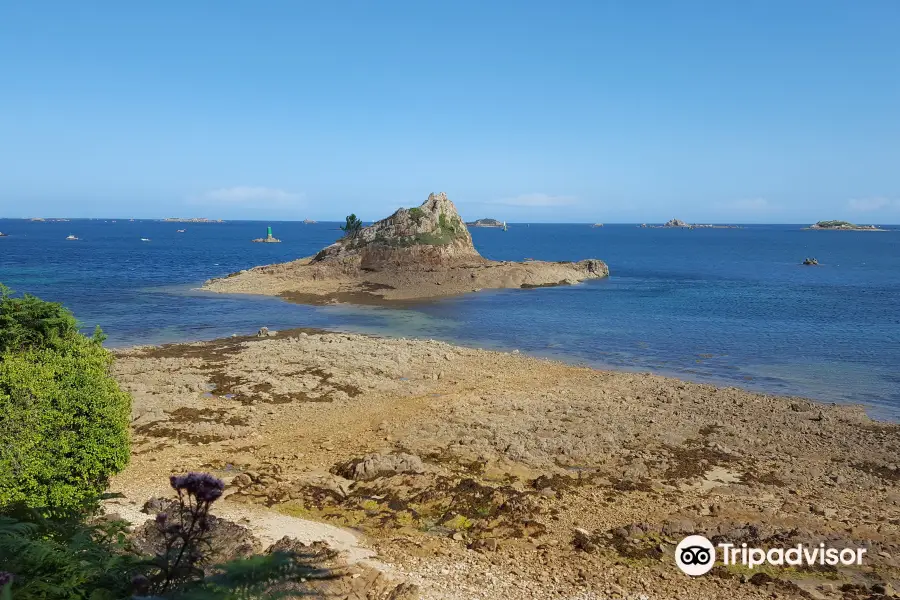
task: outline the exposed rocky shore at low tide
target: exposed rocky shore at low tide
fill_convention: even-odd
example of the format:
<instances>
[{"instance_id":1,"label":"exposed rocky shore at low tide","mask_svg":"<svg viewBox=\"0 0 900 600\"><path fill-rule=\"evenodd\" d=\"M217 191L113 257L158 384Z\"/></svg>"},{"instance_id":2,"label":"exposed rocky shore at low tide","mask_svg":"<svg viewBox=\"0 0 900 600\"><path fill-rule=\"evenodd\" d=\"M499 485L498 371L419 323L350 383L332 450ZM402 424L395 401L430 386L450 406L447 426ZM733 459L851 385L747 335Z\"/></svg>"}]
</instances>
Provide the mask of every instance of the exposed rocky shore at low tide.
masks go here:
<instances>
[{"instance_id":1,"label":"exposed rocky shore at low tide","mask_svg":"<svg viewBox=\"0 0 900 600\"><path fill-rule=\"evenodd\" d=\"M521 355L464 348L434 341L391 339L307 330L192 344L119 350L114 375L134 397L134 453L132 465L114 481L113 490L124 492L123 511L163 492L169 473L208 469L229 483L219 509L270 543L272 523L313 534L317 523L356 533L357 542L334 542L375 587L335 592L343 598L633 598L668 599L773 598L890 598L900 572L900 427L870 420L859 407L821 405L804 399L776 397L645 374L600 371ZM785 548L799 543L868 548L863 567L742 570L718 566L705 576L690 579L673 564L674 544L692 532L741 545Z\"/></svg>"}]
</instances>

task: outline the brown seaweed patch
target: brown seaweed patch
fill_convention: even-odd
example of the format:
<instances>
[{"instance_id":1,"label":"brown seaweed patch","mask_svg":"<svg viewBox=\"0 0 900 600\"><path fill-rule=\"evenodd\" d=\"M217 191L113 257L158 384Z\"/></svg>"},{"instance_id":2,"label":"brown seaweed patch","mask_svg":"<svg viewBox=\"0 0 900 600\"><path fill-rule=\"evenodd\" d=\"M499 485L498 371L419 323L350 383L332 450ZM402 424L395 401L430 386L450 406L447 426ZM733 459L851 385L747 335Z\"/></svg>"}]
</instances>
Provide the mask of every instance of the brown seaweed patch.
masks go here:
<instances>
[{"instance_id":1,"label":"brown seaweed patch","mask_svg":"<svg viewBox=\"0 0 900 600\"><path fill-rule=\"evenodd\" d=\"M175 423L217 423L232 426L247 426L249 423L245 417L241 417L234 415L229 416L230 413L224 409L198 409L187 407L183 407L169 412L169 421Z\"/></svg>"},{"instance_id":2,"label":"brown seaweed patch","mask_svg":"<svg viewBox=\"0 0 900 600\"><path fill-rule=\"evenodd\" d=\"M695 440L688 440L684 445L677 447L667 447L670 457L668 466L662 477L665 481L672 482L681 479L692 479L702 477L711 467L733 464L735 460L733 456L725 452L702 445Z\"/></svg>"},{"instance_id":3,"label":"brown seaweed patch","mask_svg":"<svg viewBox=\"0 0 900 600\"><path fill-rule=\"evenodd\" d=\"M163 438L195 445L200 444L205 444L225 440L225 437L216 435L202 435L170 427L165 427L165 421L149 423L136 428L134 433L156 438Z\"/></svg>"},{"instance_id":4,"label":"brown seaweed patch","mask_svg":"<svg viewBox=\"0 0 900 600\"><path fill-rule=\"evenodd\" d=\"M555 283L530 284L526 283L521 284L520 289L534 289L550 287L556 287L560 286L569 285L569 282L565 280L561 280Z\"/></svg>"},{"instance_id":5,"label":"brown seaweed patch","mask_svg":"<svg viewBox=\"0 0 900 600\"><path fill-rule=\"evenodd\" d=\"M780 487L785 487L785 482L779 478L774 472L758 473L751 470L741 475L741 482L749 484L756 484Z\"/></svg>"},{"instance_id":6,"label":"brown seaweed patch","mask_svg":"<svg viewBox=\"0 0 900 600\"><path fill-rule=\"evenodd\" d=\"M895 482L900 481L900 469L890 467L885 465L881 465L870 462L853 463L851 466L863 472L874 476L886 481Z\"/></svg>"}]
</instances>

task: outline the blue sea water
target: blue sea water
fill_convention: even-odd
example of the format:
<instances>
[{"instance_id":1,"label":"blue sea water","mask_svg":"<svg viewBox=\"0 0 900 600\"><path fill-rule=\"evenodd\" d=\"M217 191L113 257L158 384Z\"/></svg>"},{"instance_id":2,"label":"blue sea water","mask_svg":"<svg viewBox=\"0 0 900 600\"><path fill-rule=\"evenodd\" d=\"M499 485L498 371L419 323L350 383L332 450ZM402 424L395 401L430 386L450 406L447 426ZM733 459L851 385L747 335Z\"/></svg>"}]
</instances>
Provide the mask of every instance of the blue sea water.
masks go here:
<instances>
[{"instance_id":1,"label":"blue sea water","mask_svg":"<svg viewBox=\"0 0 900 600\"><path fill-rule=\"evenodd\" d=\"M84 220L58 223L0 219L0 230L10 235L0 239L0 281L18 291L62 302L73 310L88 330L101 324L113 346L197 340L252 333L262 325L272 328L313 327L411 337L428 337L481 347L510 349L603 367L652 372L776 393L802 395L823 401L865 403L873 416L900 421L900 233L803 231L801 226L747 226L741 229L642 229L632 225L610 225L595 229L587 225L511 224L510 230L472 229L475 245L485 257L501 260L577 260L594 256L609 262L610 278L559 288L488 291L400 308L294 305L275 298L207 294L193 290L206 279L253 266L310 255L341 235L336 224L233 222L210 224ZM252 244L249 239L263 235L270 224L282 244ZM800 263L805 256L817 257L821 267L802 267ZM65 241L68 234L78 235L80 241Z\"/></svg>"}]
</instances>

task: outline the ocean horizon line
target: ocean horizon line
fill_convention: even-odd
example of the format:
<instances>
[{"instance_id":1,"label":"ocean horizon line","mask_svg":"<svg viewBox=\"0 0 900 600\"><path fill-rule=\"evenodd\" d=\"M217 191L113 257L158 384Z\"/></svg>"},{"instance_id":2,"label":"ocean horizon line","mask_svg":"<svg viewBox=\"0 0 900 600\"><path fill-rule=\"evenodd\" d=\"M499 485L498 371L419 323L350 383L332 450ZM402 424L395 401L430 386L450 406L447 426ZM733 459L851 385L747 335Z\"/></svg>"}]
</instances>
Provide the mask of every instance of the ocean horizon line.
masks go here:
<instances>
[{"instance_id":1,"label":"ocean horizon line","mask_svg":"<svg viewBox=\"0 0 900 600\"><path fill-rule=\"evenodd\" d=\"M0 216L0 221L19 221L53 223L77 221L168 222L173 224L194 225L233 223L304 223L305 219L239 219L195 217L74 217L8 217ZM616 226L664 225L669 219L664 220L622 221L504 221L509 225L589 225ZM795 226L806 227L817 222L816 220L792 222L750 222L730 221L690 220L689 225L706 225L752 227L767 226ZM858 225L877 225L885 227L900 227L900 222L895 223L871 221L859 221ZM311 224L344 224L344 219L310 219ZM362 223L370 223L374 221L364 219ZM206 219L195 221L189 221L189 219ZM486 229L490 227L475 227L481 229Z\"/></svg>"}]
</instances>

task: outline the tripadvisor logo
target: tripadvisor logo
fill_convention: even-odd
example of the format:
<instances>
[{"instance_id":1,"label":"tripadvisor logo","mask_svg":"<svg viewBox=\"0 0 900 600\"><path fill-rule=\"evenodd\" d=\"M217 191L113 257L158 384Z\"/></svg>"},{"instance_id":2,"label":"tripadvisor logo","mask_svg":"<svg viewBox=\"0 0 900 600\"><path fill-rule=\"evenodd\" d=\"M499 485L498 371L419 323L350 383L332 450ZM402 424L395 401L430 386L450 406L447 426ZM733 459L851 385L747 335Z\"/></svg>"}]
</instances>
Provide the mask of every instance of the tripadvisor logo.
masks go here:
<instances>
[{"instance_id":1,"label":"tripadvisor logo","mask_svg":"<svg viewBox=\"0 0 900 600\"><path fill-rule=\"evenodd\" d=\"M675 553L675 558L677 566L687 575L696 576L702 575L711 570L715 563L715 549L712 543L708 539L703 536L697 535L693 535L685 538L677 545Z\"/></svg>"},{"instance_id":2,"label":"tripadvisor logo","mask_svg":"<svg viewBox=\"0 0 900 600\"><path fill-rule=\"evenodd\" d=\"M724 566L742 565L751 570L765 564L776 566L826 565L835 566L839 564L846 566L862 564L862 559L866 552L866 548L827 548L823 542L816 546L806 546L799 544L790 548L773 548L766 550L759 548L749 548L746 543L739 546L723 542L715 546L705 536L693 535L685 538L677 545L675 552L675 563L685 574L692 576L699 576L708 572L716 565L718 547L718 558Z\"/></svg>"}]
</instances>

